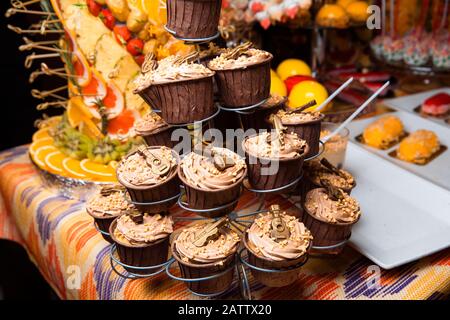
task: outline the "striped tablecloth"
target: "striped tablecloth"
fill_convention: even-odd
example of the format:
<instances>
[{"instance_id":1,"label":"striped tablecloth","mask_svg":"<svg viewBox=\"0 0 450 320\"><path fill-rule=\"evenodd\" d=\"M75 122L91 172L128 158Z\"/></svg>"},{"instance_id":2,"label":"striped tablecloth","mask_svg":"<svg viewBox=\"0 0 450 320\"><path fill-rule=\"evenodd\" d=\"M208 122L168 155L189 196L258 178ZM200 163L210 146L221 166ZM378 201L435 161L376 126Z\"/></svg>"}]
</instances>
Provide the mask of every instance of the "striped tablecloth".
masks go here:
<instances>
[{"instance_id":1,"label":"striped tablecloth","mask_svg":"<svg viewBox=\"0 0 450 320\"><path fill-rule=\"evenodd\" d=\"M84 203L67 199L44 188L40 179L27 155L27 145L0 152L0 238L16 241L25 247L30 257L45 278L62 299L198 299L186 289L184 283L170 279L164 273L149 279L130 280L122 278L111 270L109 255L109 244L95 231L92 218L85 213ZM450 290L450 250L446 250L420 260L392 270L381 270L369 260L350 248L346 248L338 258L330 259L311 258L304 267L298 281L289 286L281 288L267 288L259 284L249 276L253 299L440 299L448 297ZM252 210L257 204L257 200L251 193L245 193L239 203L238 210ZM279 203L285 210L295 210L291 203L280 197L267 198L268 203ZM236 287L225 298L236 299L240 297L238 288ZM177 208L173 213L184 214ZM372 276L379 271L379 278ZM174 267L173 271L176 275L178 269Z\"/></svg>"}]
</instances>

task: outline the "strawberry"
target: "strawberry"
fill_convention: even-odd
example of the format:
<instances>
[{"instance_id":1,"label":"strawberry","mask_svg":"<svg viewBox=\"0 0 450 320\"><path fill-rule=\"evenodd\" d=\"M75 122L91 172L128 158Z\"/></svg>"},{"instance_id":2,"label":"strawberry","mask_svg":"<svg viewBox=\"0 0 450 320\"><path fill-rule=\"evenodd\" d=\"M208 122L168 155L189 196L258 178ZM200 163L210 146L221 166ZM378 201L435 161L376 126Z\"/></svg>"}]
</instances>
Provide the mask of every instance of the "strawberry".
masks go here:
<instances>
[{"instance_id":1,"label":"strawberry","mask_svg":"<svg viewBox=\"0 0 450 320\"><path fill-rule=\"evenodd\" d=\"M137 56L135 56L134 60L135 58L136 63L140 66L142 65L145 59L145 55L141 54Z\"/></svg>"},{"instance_id":2,"label":"strawberry","mask_svg":"<svg viewBox=\"0 0 450 320\"><path fill-rule=\"evenodd\" d=\"M95 17L99 16L100 13L102 9L102 6L93 0L86 0L86 3L91 14L95 16Z\"/></svg>"},{"instance_id":3,"label":"strawberry","mask_svg":"<svg viewBox=\"0 0 450 320\"><path fill-rule=\"evenodd\" d=\"M131 37L131 33L127 27L126 25L116 25L115 27L114 25L113 31L115 35L116 38L120 44L125 45Z\"/></svg>"},{"instance_id":4,"label":"strawberry","mask_svg":"<svg viewBox=\"0 0 450 320\"><path fill-rule=\"evenodd\" d=\"M116 22L114 17L109 9L103 9L99 15L100 18L107 27L111 30L113 30L115 23Z\"/></svg>"},{"instance_id":5,"label":"strawberry","mask_svg":"<svg viewBox=\"0 0 450 320\"><path fill-rule=\"evenodd\" d=\"M143 40L137 38L133 38L128 42L127 47L128 52L134 56L137 56L143 53L144 44Z\"/></svg>"}]
</instances>

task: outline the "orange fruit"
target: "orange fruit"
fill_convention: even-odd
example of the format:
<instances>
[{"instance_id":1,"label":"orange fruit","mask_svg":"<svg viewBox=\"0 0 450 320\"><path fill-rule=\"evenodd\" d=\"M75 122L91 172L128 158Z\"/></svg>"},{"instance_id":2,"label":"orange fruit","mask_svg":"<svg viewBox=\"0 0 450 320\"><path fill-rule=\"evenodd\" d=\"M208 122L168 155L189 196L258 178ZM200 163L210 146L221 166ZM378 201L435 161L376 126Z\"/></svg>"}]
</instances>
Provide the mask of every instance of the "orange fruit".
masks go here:
<instances>
[{"instance_id":1,"label":"orange fruit","mask_svg":"<svg viewBox=\"0 0 450 320\"><path fill-rule=\"evenodd\" d=\"M95 162L88 159L85 159L80 162L80 166L82 170L83 170L90 176L94 179L103 181L104 180L114 180L116 175L115 170L112 166L100 164Z\"/></svg>"},{"instance_id":2,"label":"orange fruit","mask_svg":"<svg viewBox=\"0 0 450 320\"><path fill-rule=\"evenodd\" d=\"M68 120L71 126L75 128L76 127L78 127L81 122L91 121L90 120L93 116L92 114L82 101L81 97L72 97L69 101L67 108L67 114Z\"/></svg>"},{"instance_id":3,"label":"orange fruit","mask_svg":"<svg viewBox=\"0 0 450 320\"><path fill-rule=\"evenodd\" d=\"M319 83L315 81L310 80L306 80L299 83L294 86L289 95L289 99L288 103L289 107L294 108L304 105L312 100L316 100L316 105L305 110L306 111L312 111L328 98L328 93L325 87ZM332 104L328 104L322 111L327 110Z\"/></svg>"},{"instance_id":4,"label":"orange fruit","mask_svg":"<svg viewBox=\"0 0 450 320\"><path fill-rule=\"evenodd\" d=\"M65 172L63 167L62 162L67 156L62 153L62 152L58 151L54 151L46 155L44 159L45 164L49 171L56 174L63 175Z\"/></svg>"},{"instance_id":5,"label":"orange fruit","mask_svg":"<svg viewBox=\"0 0 450 320\"><path fill-rule=\"evenodd\" d=\"M59 153L59 150L55 147L51 145L45 145L40 147L39 147L32 156L32 157L34 161L41 169L48 170L48 168L45 162L45 159L47 155L53 152L58 151Z\"/></svg>"},{"instance_id":6,"label":"orange fruit","mask_svg":"<svg viewBox=\"0 0 450 320\"><path fill-rule=\"evenodd\" d=\"M311 76L312 72L310 67L303 61L299 59L295 59L291 58L293 59L287 59L281 62L278 66L276 70L277 73L281 80L285 80L291 76L298 75L304 75Z\"/></svg>"},{"instance_id":7,"label":"orange fruit","mask_svg":"<svg viewBox=\"0 0 450 320\"><path fill-rule=\"evenodd\" d=\"M43 138L35 140L30 146L29 149L29 153L32 155L34 155L38 149L44 146L50 146L54 147L53 144L54 141L53 138L49 137L45 138Z\"/></svg>"},{"instance_id":8,"label":"orange fruit","mask_svg":"<svg viewBox=\"0 0 450 320\"><path fill-rule=\"evenodd\" d=\"M35 132L32 137L32 141L34 142L34 141L45 138L51 138L50 134L49 133L49 127L45 127L45 128L40 129Z\"/></svg>"},{"instance_id":9,"label":"orange fruit","mask_svg":"<svg viewBox=\"0 0 450 320\"><path fill-rule=\"evenodd\" d=\"M80 179L87 179L88 177L85 171L81 168L80 163L80 161L69 157L67 157L62 161L62 165L64 169L68 174L70 177Z\"/></svg>"}]
</instances>

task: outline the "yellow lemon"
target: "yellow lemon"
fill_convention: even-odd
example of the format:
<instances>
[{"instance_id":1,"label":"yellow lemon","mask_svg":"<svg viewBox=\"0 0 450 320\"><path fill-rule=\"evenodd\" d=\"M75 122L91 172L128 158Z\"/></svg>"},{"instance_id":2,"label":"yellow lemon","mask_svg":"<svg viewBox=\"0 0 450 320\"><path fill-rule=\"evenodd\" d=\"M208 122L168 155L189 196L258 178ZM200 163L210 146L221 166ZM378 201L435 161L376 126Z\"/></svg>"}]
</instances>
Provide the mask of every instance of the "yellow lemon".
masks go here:
<instances>
[{"instance_id":1,"label":"yellow lemon","mask_svg":"<svg viewBox=\"0 0 450 320\"><path fill-rule=\"evenodd\" d=\"M316 106L306 109L306 111L311 111L315 109L319 105L328 97L328 93L324 86L319 83L315 81L309 80L305 80L294 86L289 95L289 99L288 103L289 107L294 108L304 105L312 100L316 100ZM330 107L330 105L321 110L324 111Z\"/></svg>"},{"instance_id":2,"label":"yellow lemon","mask_svg":"<svg viewBox=\"0 0 450 320\"><path fill-rule=\"evenodd\" d=\"M287 89L285 84L278 76L271 74L271 80L270 93L275 94L277 94L281 96L286 96L287 94Z\"/></svg>"},{"instance_id":3,"label":"yellow lemon","mask_svg":"<svg viewBox=\"0 0 450 320\"><path fill-rule=\"evenodd\" d=\"M366 21L369 15L367 11L368 7L368 3L364 1L355 1L357 2L353 2L346 7L346 10L351 19L352 20L356 22L362 22Z\"/></svg>"},{"instance_id":4,"label":"yellow lemon","mask_svg":"<svg viewBox=\"0 0 450 320\"><path fill-rule=\"evenodd\" d=\"M276 71L278 75L283 81L289 77L291 76L298 75L306 75L310 76L311 74L311 70L309 66L303 61L299 59L286 59L279 64L276 70Z\"/></svg>"}]
</instances>

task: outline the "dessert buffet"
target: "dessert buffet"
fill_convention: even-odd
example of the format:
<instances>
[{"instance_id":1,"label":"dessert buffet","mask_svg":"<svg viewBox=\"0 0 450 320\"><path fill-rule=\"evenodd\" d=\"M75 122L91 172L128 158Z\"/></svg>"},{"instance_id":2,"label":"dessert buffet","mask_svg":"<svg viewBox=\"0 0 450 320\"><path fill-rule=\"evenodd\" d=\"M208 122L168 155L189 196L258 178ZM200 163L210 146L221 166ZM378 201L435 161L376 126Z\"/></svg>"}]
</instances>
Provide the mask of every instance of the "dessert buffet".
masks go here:
<instances>
[{"instance_id":1,"label":"dessert buffet","mask_svg":"<svg viewBox=\"0 0 450 320\"><path fill-rule=\"evenodd\" d=\"M26 245L28 252L61 298L78 299L355 299L418 299L450 293L449 247L450 243L450 150L450 97L448 65L450 58L448 1L417 1L417 6L406 6L403 1L347 1L119 0L32 0L27 2L13 1L5 16L31 15L40 19L29 27L7 26L24 38L18 50L30 52L24 66L38 68L30 74L30 83L44 76L64 82L59 88L33 88L31 95L41 100L36 108L43 113L30 144L0 153L1 198L19 222L9 237ZM309 55L284 57L267 33L275 27L302 36ZM349 32L359 37L349 66L334 59L326 46L336 49L335 36ZM434 77L440 87L411 95L401 86L404 73L425 85ZM79 265L82 280L77 291L67 287L66 266ZM372 12L382 12L378 29L368 28ZM410 278L410 286L402 281L405 275ZM367 270L376 270L373 280ZM435 289L427 293L421 286Z\"/></svg>"}]
</instances>

